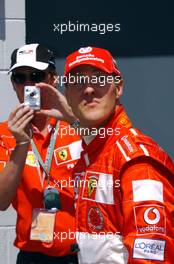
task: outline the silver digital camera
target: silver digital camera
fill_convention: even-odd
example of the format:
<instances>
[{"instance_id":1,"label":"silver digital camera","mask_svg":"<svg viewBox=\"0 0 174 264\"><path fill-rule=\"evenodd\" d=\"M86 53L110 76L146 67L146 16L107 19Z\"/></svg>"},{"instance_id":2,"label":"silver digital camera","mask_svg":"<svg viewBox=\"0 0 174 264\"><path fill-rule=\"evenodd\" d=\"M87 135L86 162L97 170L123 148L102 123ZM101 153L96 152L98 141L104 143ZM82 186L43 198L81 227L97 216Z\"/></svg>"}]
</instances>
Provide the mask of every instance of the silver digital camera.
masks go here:
<instances>
[{"instance_id":1,"label":"silver digital camera","mask_svg":"<svg viewBox=\"0 0 174 264\"><path fill-rule=\"evenodd\" d=\"M24 103L27 107L28 106L34 110L40 110L41 106L40 89L39 87L33 86L25 86L24 91Z\"/></svg>"}]
</instances>

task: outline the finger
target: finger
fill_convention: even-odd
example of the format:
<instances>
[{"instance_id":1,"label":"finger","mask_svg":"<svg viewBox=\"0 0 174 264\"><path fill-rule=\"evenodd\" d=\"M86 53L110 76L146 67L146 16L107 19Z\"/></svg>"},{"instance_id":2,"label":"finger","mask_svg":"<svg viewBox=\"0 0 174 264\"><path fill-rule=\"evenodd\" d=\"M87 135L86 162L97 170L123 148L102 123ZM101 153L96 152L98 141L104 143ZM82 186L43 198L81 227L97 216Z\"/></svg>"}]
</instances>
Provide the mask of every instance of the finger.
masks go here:
<instances>
[{"instance_id":1,"label":"finger","mask_svg":"<svg viewBox=\"0 0 174 264\"><path fill-rule=\"evenodd\" d=\"M52 90L56 90L55 87L52 86L52 85L45 83L39 82L41 83L37 83L35 84L36 86L42 88L40 89L44 88L48 88Z\"/></svg>"},{"instance_id":2,"label":"finger","mask_svg":"<svg viewBox=\"0 0 174 264\"><path fill-rule=\"evenodd\" d=\"M63 115L56 109L52 109L44 110L46 109L42 109L38 112L46 116L53 117L55 117L57 119L62 119Z\"/></svg>"},{"instance_id":3,"label":"finger","mask_svg":"<svg viewBox=\"0 0 174 264\"><path fill-rule=\"evenodd\" d=\"M30 122L32 120L33 116L28 116L30 117L26 118L18 128L18 129L23 130L25 129ZM30 133L29 132L29 134L30 134ZM32 135L32 134L31 133L31 135Z\"/></svg>"},{"instance_id":4,"label":"finger","mask_svg":"<svg viewBox=\"0 0 174 264\"><path fill-rule=\"evenodd\" d=\"M9 117L9 120L14 121L18 119L19 117L20 119L20 116L26 113L26 112L30 110L30 109L27 105L25 108L23 104L22 104L18 106L13 110L15 111L12 111Z\"/></svg>"},{"instance_id":5,"label":"finger","mask_svg":"<svg viewBox=\"0 0 174 264\"><path fill-rule=\"evenodd\" d=\"M31 116L33 118L34 117L33 110L31 110L17 120L14 125L13 123L13 126L17 128L20 126L21 126L22 123Z\"/></svg>"},{"instance_id":6,"label":"finger","mask_svg":"<svg viewBox=\"0 0 174 264\"><path fill-rule=\"evenodd\" d=\"M11 127L10 131L14 134L19 136L20 135L24 135L25 132L26 134L25 130L27 127L28 126L28 133L30 136L30 130L31 130L28 125L30 124L31 119L32 121L33 116L29 116L20 124L17 125L19 126L15 126Z\"/></svg>"},{"instance_id":7,"label":"finger","mask_svg":"<svg viewBox=\"0 0 174 264\"><path fill-rule=\"evenodd\" d=\"M59 96L64 95L53 86L45 83L37 83L36 86L44 90L41 91L43 91L48 90L46 91L51 90L49 91L53 92L53 94Z\"/></svg>"},{"instance_id":8,"label":"finger","mask_svg":"<svg viewBox=\"0 0 174 264\"><path fill-rule=\"evenodd\" d=\"M9 119L12 119L16 114L18 110L24 107L24 103L17 105L11 112L9 116Z\"/></svg>"},{"instance_id":9,"label":"finger","mask_svg":"<svg viewBox=\"0 0 174 264\"><path fill-rule=\"evenodd\" d=\"M19 119L28 112L29 114L29 112L32 113L34 112L32 108L31 110L29 106L25 106L24 108L18 110L16 114L16 117Z\"/></svg>"},{"instance_id":10,"label":"finger","mask_svg":"<svg viewBox=\"0 0 174 264\"><path fill-rule=\"evenodd\" d=\"M34 111L27 106L26 107L18 109L18 111L17 111L15 116L10 120L9 121L10 125L13 126L11 125L16 125L19 120L24 116L24 120L25 119L25 115L27 114L30 115L34 113Z\"/></svg>"}]
</instances>

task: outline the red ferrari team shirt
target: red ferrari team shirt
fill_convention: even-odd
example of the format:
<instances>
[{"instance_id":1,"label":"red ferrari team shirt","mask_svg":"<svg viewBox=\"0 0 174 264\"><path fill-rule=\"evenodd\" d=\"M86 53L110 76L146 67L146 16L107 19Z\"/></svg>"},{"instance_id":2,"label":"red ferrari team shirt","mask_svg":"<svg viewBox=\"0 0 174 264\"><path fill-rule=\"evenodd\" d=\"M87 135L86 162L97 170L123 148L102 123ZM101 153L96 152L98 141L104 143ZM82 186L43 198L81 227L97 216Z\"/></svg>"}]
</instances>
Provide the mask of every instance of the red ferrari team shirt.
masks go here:
<instances>
[{"instance_id":1,"label":"red ferrari team shirt","mask_svg":"<svg viewBox=\"0 0 174 264\"><path fill-rule=\"evenodd\" d=\"M74 166L80 156L81 146L81 139L76 135L72 134L70 135L66 134L66 128L68 134L68 126L65 122L60 121L52 159L50 174L50 184L53 188L57 188L60 194L61 210L56 215L54 231L54 243L48 244L38 241L30 240L30 233L32 217L32 212L34 208L43 208L43 189L47 187L47 181L45 178L42 188L43 170L39 166L31 145L29 147L25 164L21 177L21 182L18 187L14 198L12 204L17 213L16 233L15 246L22 250L39 252L53 256L59 256L73 253L72 246L76 243L75 234L75 214L73 201L74 191L71 177ZM0 169L2 170L8 161L12 151L15 147L15 140L7 128L7 123L0 124ZM50 141L51 136L55 129L55 122L53 119L48 127L48 132L45 137L34 127L33 139L44 162L45 160L47 151Z\"/></svg>"}]
</instances>

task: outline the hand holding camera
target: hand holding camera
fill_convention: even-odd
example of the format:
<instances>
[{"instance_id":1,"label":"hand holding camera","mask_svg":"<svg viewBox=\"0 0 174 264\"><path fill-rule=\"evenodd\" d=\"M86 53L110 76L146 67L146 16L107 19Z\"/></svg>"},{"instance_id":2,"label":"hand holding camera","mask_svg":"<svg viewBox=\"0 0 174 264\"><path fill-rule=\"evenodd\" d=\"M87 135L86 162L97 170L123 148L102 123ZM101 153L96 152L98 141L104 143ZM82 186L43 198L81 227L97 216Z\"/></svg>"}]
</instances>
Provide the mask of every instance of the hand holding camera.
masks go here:
<instances>
[{"instance_id":1,"label":"hand holding camera","mask_svg":"<svg viewBox=\"0 0 174 264\"><path fill-rule=\"evenodd\" d=\"M24 106L24 104L19 104L10 114L8 120L8 127L11 133L12 133L18 144L18 145L22 145L22 143L26 142L30 142L31 136L31 127L30 123L34 116L34 111L27 106Z\"/></svg>"},{"instance_id":2,"label":"hand holding camera","mask_svg":"<svg viewBox=\"0 0 174 264\"><path fill-rule=\"evenodd\" d=\"M46 116L50 116L55 117L55 118L60 120L64 120L70 123L74 122L75 118L73 113L64 95L54 87L48 84L44 83L40 83L35 86L25 86L24 91L24 105L29 107L35 111L36 111L36 114L43 114ZM41 106L41 102L42 100L42 104Z\"/></svg>"},{"instance_id":3,"label":"hand holding camera","mask_svg":"<svg viewBox=\"0 0 174 264\"><path fill-rule=\"evenodd\" d=\"M40 110L39 113L41 113L45 115L45 116L49 116L54 117L59 120L63 120L68 122L71 123L75 121L76 119L67 101L65 96L58 90L53 86L45 83L40 83L35 85L37 86L35 87L40 88L42 101L42 105Z\"/></svg>"}]
</instances>

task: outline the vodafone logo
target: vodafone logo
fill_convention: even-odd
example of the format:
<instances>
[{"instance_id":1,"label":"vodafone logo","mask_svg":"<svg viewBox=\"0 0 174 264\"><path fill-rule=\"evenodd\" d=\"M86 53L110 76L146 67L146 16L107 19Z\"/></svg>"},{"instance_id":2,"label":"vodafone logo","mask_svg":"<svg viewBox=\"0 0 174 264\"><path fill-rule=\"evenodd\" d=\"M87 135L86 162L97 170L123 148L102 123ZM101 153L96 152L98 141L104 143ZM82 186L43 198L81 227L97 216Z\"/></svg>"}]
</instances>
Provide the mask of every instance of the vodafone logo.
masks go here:
<instances>
[{"instance_id":1,"label":"vodafone logo","mask_svg":"<svg viewBox=\"0 0 174 264\"><path fill-rule=\"evenodd\" d=\"M79 49L78 52L82 54L91 52L92 51L92 47L83 47Z\"/></svg>"},{"instance_id":2,"label":"vodafone logo","mask_svg":"<svg viewBox=\"0 0 174 264\"><path fill-rule=\"evenodd\" d=\"M151 207L151 208L146 209L144 213L144 218L145 222L151 225L153 225L157 224L160 220L160 215L159 211L155 208Z\"/></svg>"},{"instance_id":3,"label":"vodafone logo","mask_svg":"<svg viewBox=\"0 0 174 264\"><path fill-rule=\"evenodd\" d=\"M165 208L166 207L155 204L148 204L150 205L145 205L135 206L134 209L135 222L137 231L137 234L145 235L146 234L160 234L164 235L166 232L166 217Z\"/></svg>"}]
</instances>

